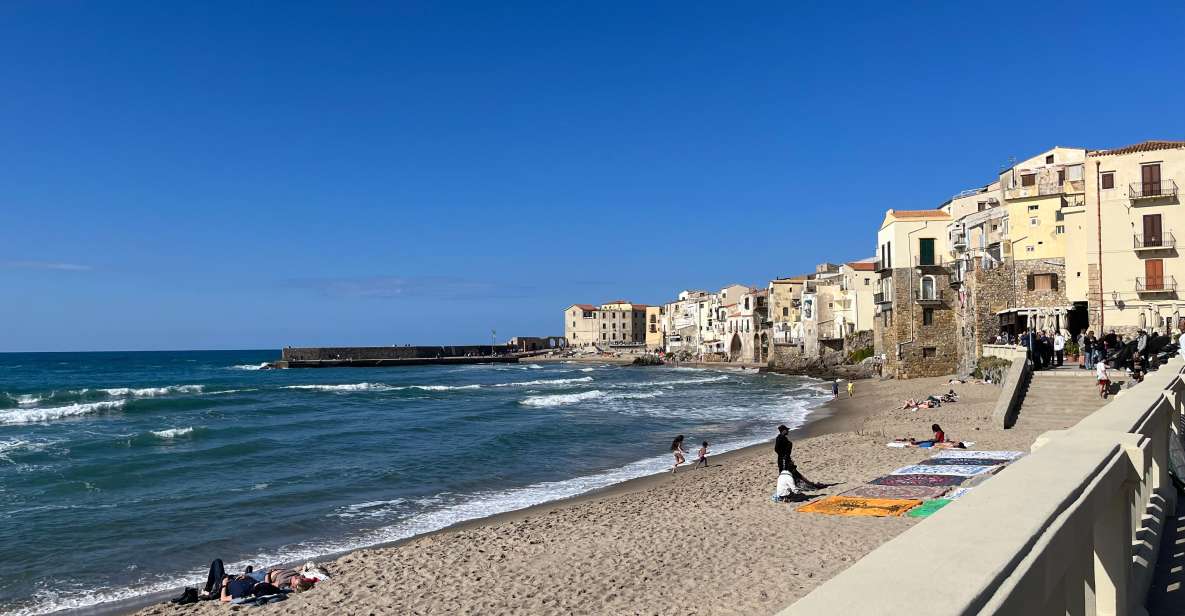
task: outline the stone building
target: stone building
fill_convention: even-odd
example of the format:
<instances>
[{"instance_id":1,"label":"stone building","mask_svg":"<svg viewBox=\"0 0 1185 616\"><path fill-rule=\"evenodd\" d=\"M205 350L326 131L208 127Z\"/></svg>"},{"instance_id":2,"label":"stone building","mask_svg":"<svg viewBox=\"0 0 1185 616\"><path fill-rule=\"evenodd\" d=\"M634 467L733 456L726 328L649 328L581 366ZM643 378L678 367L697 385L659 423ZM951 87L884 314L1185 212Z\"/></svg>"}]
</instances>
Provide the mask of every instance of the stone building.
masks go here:
<instances>
[{"instance_id":1,"label":"stone building","mask_svg":"<svg viewBox=\"0 0 1185 616\"><path fill-rule=\"evenodd\" d=\"M951 218L946 209L904 211L888 210L878 233L878 260L875 267L880 276L879 283L880 290L876 297L878 315L874 327L874 346L884 357L884 374L902 378L944 375L954 373L958 363L957 331L947 252L948 224Z\"/></svg>"},{"instance_id":2,"label":"stone building","mask_svg":"<svg viewBox=\"0 0 1185 616\"><path fill-rule=\"evenodd\" d=\"M1181 207L1180 187L1185 181L1185 141L1148 141L1119 148L1087 151L1085 163L1083 204L1065 212L1065 224L1071 233L1067 240L1066 278L1069 298L1089 307L1089 326L1097 331L1133 332L1140 328L1185 329L1185 301L1180 294L1180 285L1185 279L1185 261L1181 260L1176 233L1185 233L1185 211Z\"/></svg>"},{"instance_id":3,"label":"stone building","mask_svg":"<svg viewBox=\"0 0 1185 616\"><path fill-rule=\"evenodd\" d=\"M569 347L584 348L643 348L646 342L646 305L632 303L625 300L618 300L597 306L589 304L574 304L564 309L565 338Z\"/></svg>"}]
</instances>

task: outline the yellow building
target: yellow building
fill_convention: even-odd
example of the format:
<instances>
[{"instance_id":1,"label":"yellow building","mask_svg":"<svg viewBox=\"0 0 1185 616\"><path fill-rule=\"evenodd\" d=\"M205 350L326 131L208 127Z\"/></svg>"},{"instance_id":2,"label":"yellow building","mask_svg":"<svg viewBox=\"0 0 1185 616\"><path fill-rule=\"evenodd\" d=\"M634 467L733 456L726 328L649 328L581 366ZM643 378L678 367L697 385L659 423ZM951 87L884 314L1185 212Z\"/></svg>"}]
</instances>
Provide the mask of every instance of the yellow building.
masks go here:
<instances>
[{"instance_id":1,"label":"yellow building","mask_svg":"<svg viewBox=\"0 0 1185 616\"><path fill-rule=\"evenodd\" d=\"M1138 329L1182 329L1185 307L1180 287L1185 280L1185 264L1180 257L1179 238L1185 238L1185 212L1182 208L1180 188L1185 181L1185 141L1149 141L1124 147L1088 152L1086 159L1084 203L1067 214L1067 227L1075 236L1068 241L1067 268L1071 298L1083 300L1089 305L1090 327L1100 333L1107 331L1132 332Z\"/></svg>"},{"instance_id":2,"label":"yellow building","mask_svg":"<svg viewBox=\"0 0 1185 616\"><path fill-rule=\"evenodd\" d=\"M647 306L645 309L645 341L647 350L655 351L664 349L664 337L663 318L665 314L665 306Z\"/></svg>"},{"instance_id":3,"label":"yellow building","mask_svg":"<svg viewBox=\"0 0 1185 616\"><path fill-rule=\"evenodd\" d=\"M1064 259L1066 254L1064 208L1080 206L1084 200L1084 168L1085 150L1058 146L1017 164L1000 175L999 182L1008 211L1010 255L1017 261L1039 259Z\"/></svg>"}]
</instances>

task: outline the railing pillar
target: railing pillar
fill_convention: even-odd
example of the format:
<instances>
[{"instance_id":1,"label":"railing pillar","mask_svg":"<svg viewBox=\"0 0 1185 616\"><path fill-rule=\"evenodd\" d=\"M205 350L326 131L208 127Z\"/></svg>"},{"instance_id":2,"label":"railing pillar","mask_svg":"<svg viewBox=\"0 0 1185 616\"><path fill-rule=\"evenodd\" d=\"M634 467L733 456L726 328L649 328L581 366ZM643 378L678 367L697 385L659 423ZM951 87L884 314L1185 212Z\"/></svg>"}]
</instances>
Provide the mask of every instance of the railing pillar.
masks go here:
<instances>
[{"instance_id":1,"label":"railing pillar","mask_svg":"<svg viewBox=\"0 0 1185 616\"><path fill-rule=\"evenodd\" d=\"M1124 481L1115 489L1102 489L1097 492L1094 507L1094 520L1092 532L1093 545L1095 614L1102 616L1123 616L1129 613L1129 580L1131 572L1131 512L1130 505L1135 485L1130 481Z\"/></svg>"}]
</instances>

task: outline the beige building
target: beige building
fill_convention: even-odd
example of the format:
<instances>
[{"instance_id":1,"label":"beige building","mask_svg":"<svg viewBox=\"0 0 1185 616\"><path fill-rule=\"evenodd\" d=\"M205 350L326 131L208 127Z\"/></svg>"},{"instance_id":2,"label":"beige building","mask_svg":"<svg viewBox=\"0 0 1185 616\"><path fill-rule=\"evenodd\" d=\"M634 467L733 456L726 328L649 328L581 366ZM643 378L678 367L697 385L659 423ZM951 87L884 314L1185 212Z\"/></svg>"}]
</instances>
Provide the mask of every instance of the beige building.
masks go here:
<instances>
[{"instance_id":1,"label":"beige building","mask_svg":"<svg viewBox=\"0 0 1185 616\"><path fill-rule=\"evenodd\" d=\"M646 349L650 351L657 351L665 349L665 338L664 317L666 309L665 305L660 306L647 306L645 310L645 337Z\"/></svg>"},{"instance_id":2,"label":"beige building","mask_svg":"<svg viewBox=\"0 0 1185 616\"><path fill-rule=\"evenodd\" d=\"M564 312L565 337L570 347L581 348L643 348L646 343L646 311L648 306L641 304L634 304L625 300L618 300L597 306L588 304L575 304L566 308Z\"/></svg>"},{"instance_id":3,"label":"beige building","mask_svg":"<svg viewBox=\"0 0 1185 616\"><path fill-rule=\"evenodd\" d=\"M1067 242L1067 263L1068 293L1071 299L1084 301L1089 307L1090 327L1098 332L1108 331L1131 332L1141 328L1182 329L1185 305L1180 293L1180 285L1185 279L1185 264L1179 256L1178 234L1185 234L1185 213L1182 209L1180 187L1185 181L1185 141L1148 141L1124 147L1088 152L1085 161L1084 202L1065 216L1067 227L1075 236Z\"/></svg>"},{"instance_id":4,"label":"beige building","mask_svg":"<svg viewBox=\"0 0 1185 616\"><path fill-rule=\"evenodd\" d=\"M800 346L802 342L802 325L800 311L803 290L807 277L801 276L797 277L776 279L770 282L768 286L769 310L769 319L771 323L771 335L773 343Z\"/></svg>"},{"instance_id":5,"label":"beige building","mask_svg":"<svg viewBox=\"0 0 1185 616\"><path fill-rule=\"evenodd\" d=\"M700 290L687 290L680 293L676 301L664 305L665 311L663 317L667 352L699 359L702 355L702 345L706 335L714 341L715 335L712 330L713 314L716 298L714 294Z\"/></svg>"},{"instance_id":6,"label":"beige building","mask_svg":"<svg viewBox=\"0 0 1185 616\"><path fill-rule=\"evenodd\" d=\"M835 301L834 315L837 335L842 338L859 331L872 331L875 312L874 296L877 290L879 281L875 271L875 259L845 263L839 268L840 280L839 294Z\"/></svg>"}]
</instances>

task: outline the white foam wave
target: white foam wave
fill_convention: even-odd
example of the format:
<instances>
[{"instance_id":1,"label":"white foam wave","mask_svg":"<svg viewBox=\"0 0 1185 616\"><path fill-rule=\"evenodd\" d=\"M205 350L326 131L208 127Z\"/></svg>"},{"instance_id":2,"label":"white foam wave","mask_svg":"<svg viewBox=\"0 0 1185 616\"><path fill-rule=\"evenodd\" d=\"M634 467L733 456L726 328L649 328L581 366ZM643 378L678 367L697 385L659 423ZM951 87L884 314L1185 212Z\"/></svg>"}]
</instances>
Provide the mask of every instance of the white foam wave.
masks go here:
<instances>
[{"instance_id":1,"label":"white foam wave","mask_svg":"<svg viewBox=\"0 0 1185 616\"><path fill-rule=\"evenodd\" d=\"M163 387L135 388L107 388L97 390L103 392L113 397L156 397L179 393L199 393L203 391L204 385L171 385Z\"/></svg>"},{"instance_id":2,"label":"white foam wave","mask_svg":"<svg viewBox=\"0 0 1185 616\"><path fill-rule=\"evenodd\" d=\"M120 400L90 403L80 403L57 407L27 409L0 411L0 425L23 424L45 422L63 418L84 415L122 408L126 401Z\"/></svg>"},{"instance_id":3,"label":"white foam wave","mask_svg":"<svg viewBox=\"0 0 1185 616\"><path fill-rule=\"evenodd\" d=\"M166 439L172 439L193 433L194 429L193 427L186 427L184 428L174 428L157 431L152 431L151 433L159 438Z\"/></svg>"},{"instance_id":4,"label":"white foam wave","mask_svg":"<svg viewBox=\"0 0 1185 616\"><path fill-rule=\"evenodd\" d=\"M575 404L587 400L599 398L605 396L605 392L598 390L568 394L562 394L538 396L530 396L519 403L526 406L545 408Z\"/></svg>"},{"instance_id":5,"label":"white foam wave","mask_svg":"<svg viewBox=\"0 0 1185 616\"><path fill-rule=\"evenodd\" d=\"M530 364L526 366L529 369L543 369L543 366L536 364Z\"/></svg>"},{"instance_id":6,"label":"white foam wave","mask_svg":"<svg viewBox=\"0 0 1185 616\"><path fill-rule=\"evenodd\" d=\"M585 373L590 372L592 372L596 370L596 368L582 368L577 371Z\"/></svg>"},{"instance_id":7,"label":"white foam wave","mask_svg":"<svg viewBox=\"0 0 1185 616\"><path fill-rule=\"evenodd\" d=\"M673 385L696 384L702 384L718 382L729 380L731 376L725 375L719 375L711 377L687 379L680 379L661 381L651 381L638 383L626 384L623 386L638 387L660 386Z\"/></svg>"},{"instance_id":8,"label":"white foam wave","mask_svg":"<svg viewBox=\"0 0 1185 616\"><path fill-rule=\"evenodd\" d=\"M252 371L265 369L269 365L265 362L258 364L246 364L230 366L229 369L243 370L247 370Z\"/></svg>"},{"instance_id":9,"label":"white foam wave","mask_svg":"<svg viewBox=\"0 0 1185 616\"><path fill-rule=\"evenodd\" d=\"M457 386L439 385L415 385L395 388L398 389L415 389L429 391L469 390L480 389L481 385L474 384L472 385Z\"/></svg>"},{"instance_id":10,"label":"white foam wave","mask_svg":"<svg viewBox=\"0 0 1185 616\"><path fill-rule=\"evenodd\" d=\"M306 390L332 392L380 391L389 391L397 389L391 386L379 383L365 383L345 384L322 384L300 385L291 385L284 387L287 389Z\"/></svg>"},{"instance_id":11,"label":"white foam wave","mask_svg":"<svg viewBox=\"0 0 1185 616\"><path fill-rule=\"evenodd\" d=\"M591 377L579 377L581 378L561 379L549 379L520 382L516 382L499 384L493 385L496 387L528 386L553 385L561 385L565 384L590 382L594 379Z\"/></svg>"},{"instance_id":12,"label":"white foam wave","mask_svg":"<svg viewBox=\"0 0 1185 616\"><path fill-rule=\"evenodd\" d=\"M350 505L340 508L330 516L346 519L357 518L385 518L402 511L406 500L401 498L390 500L372 501Z\"/></svg>"}]
</instances>

